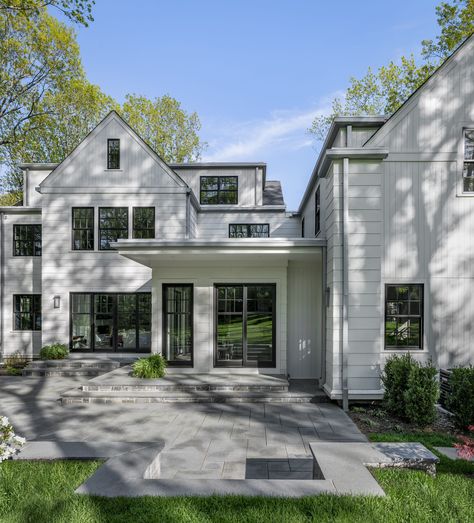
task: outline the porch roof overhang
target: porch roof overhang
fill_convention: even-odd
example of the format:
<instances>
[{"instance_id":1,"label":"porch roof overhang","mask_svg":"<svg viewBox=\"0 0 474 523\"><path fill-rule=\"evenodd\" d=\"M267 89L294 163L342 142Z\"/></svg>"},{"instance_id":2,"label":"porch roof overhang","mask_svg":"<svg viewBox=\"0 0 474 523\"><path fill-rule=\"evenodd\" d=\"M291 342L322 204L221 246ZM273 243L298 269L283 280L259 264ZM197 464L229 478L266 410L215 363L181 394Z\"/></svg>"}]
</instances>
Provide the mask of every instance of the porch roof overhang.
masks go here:
<instances>
[{"instance_id":1,"label":"porch roof overhang","mask_svg":"<svg viewBox=\"0 0 474 523\"><path fill-rule=\"evenodd\" d=\"M236 264L249 266L276 265L286 264L290 261L308 261L319 258L327 241L323 239L269 239L253 238L251 239L214 240L200 240L196 239L186 240L120 240L111 245L123 256L148 267L167 266L185 266L201 264L209 266Z\"/></svg>"}]
</instances>

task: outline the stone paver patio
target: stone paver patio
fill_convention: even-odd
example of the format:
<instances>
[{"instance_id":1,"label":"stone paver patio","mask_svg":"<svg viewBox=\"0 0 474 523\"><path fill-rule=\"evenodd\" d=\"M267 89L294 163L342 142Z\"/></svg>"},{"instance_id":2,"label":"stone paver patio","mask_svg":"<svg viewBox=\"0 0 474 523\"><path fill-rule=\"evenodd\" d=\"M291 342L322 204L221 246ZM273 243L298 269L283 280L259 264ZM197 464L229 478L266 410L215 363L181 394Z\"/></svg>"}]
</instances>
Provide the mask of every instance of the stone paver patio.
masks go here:
<instances>
[{"instance_id":1,"label":"stone paver patio","mask_svg":"<svg viewBox=\"0 0 474 523\"><path fill-rule=\"evenodd\" d=\"M275 404L195 404L191 403L163 404L61 405L58 401L60 393L84 382L84 378L30 378L0 377L0 414L9 417L17 433L31 440L102 442L154 442L163 447L161 458L161 478L245 479L246 460L263 458L281 460L301 459L312 455L308 443L317 441L366 442L366 438L343 411L331 403Z\"/></svg>"}]
</instances>

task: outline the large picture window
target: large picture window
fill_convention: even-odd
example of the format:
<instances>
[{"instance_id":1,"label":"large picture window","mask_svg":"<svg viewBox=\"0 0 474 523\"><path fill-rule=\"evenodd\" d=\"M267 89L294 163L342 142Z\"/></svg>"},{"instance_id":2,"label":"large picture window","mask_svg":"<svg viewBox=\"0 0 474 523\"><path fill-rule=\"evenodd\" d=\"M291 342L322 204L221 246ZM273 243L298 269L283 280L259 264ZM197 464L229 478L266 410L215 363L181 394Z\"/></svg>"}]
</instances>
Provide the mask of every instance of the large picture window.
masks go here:
<instances>
[{"instance_id":1,"label":"large picture window","mask_svg":"<svg viewBox=\"0 0 474 523\"><path fill-rule=\"evenodd\" d=\"M155 207L134 207L133 210L133 238L140 239L151 239L155 238Z\"/></svg>"},{"instance_id":2,"label":"large picture window","mask_svg":"<svg viewBox=\"0 0 474 523\"><path fill-rule=\"evenodd\" d=\"M193 284L165 284L163 287L163 297L164 333L163 337L164 347L164 353L168 362L174 365L192 365L193 357Z\"/></svg>"},{"instance_id":3,"label":"large picture window","mask_svg":"<svg viewBox=\"0 0 474 523\"><path fill-rule=\"evenodd\" d=\"M208 205L219 204L238 204L238 177L234 176L202 176L200 179L200 203Z\"/></svg>"},{"instance_id":4,"label":"large picture window","mask_svg":"<svg viewBox=\"0 0 474 523\"><path fill-rule=\"evenodd\" d=\"M276 288L274 284L239 284L235 285L219 284L216 288L216 349L215 360L217 366L270 367L275 367L275 324Z\"/></svg>"},{"instance_id":5,"label":"large picture window","mask_svg":"<svg viewBox=\"0 0 474 523\"><path fill-rule=\"evenodd\" d=\"M42 323L41 302L41 295L37 294L33 294L29 295L14 295L14 329L18 330L37 331L41 330Z\"/></svg>"},{"instance_id":6,"label":"large picture window","mask_svg":"<svg viewBox=\"0 0 474 523\"><path fill-rule=\"evenodd\" d=\"M73 250L94 250L94 207L77 207L72 209L72 246Z\"/></svg>"},{"instance_id":7,"label":"large picture window","mask_svg":"<svg viewBox=\"0 0 474 523\"><path fill-rule=\"evenodd\" d=\"M113 351L136 352L148 352L151 347L151 293L72 293L70 301L71 321L71 336L70 345L72 351Z\"/></svg>"},{"instance_id":8,"label":"large picture window","mask_svg":"<svg viewBox=\"0 0 474 523\"><path fill-rule=\"evenodd\" d=\"M110 250L111 248L110 243L117 241L119 239L128 239L128 207L108 207L106 208L99 208L99 250Z\"/></svg>"},{"instance_id":9,"label":"large picture window","mask_svg":"<svg viewBox=\"0 0 474 523\"><path fill-rule=\"evenodd\" d=\"M474 192L474 129L469 129L464 131L464 152L463 175L463 192Z\"/></svg>"},{"instance_id":10,"label":"large picture window","mask_svg":"<svg viewBox=\"0 0 474 523\"><path fill-rule=\"evenodd\" d=\"M41 256L42 252L42 228L41 224L16 224L13 226L14 246L14 256Z\"/></svg>"},{"instance_id":11,"label":"large picture window","mask_svg":"<svg viewBox=\"0 0 474 523\"><path fill-rule=\"evenodd\" d=\"M399 285L392 284L386 285L385 308L385 349L422 349L423 329L423 284L401 284Z\"/></svg>"},{"instance_id":12,"label":"large picture window","mask_svg":"<svg viewBox=\"0 0 474 523\"><path fill-rule=\"evenodd\" d=\"M262 238L270 236L270 228L269 224L229 224L229 238Z\"/></svg>"}]
</instances>

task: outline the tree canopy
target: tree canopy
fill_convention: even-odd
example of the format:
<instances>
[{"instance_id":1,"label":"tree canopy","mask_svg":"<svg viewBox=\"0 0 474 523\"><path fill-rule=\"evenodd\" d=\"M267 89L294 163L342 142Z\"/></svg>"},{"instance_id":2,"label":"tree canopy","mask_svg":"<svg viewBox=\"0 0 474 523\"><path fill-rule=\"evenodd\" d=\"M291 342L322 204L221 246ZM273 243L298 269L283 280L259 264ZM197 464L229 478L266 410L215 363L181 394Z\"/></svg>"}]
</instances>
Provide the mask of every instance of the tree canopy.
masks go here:
<instances>
[{"instance_id":1,"label":"tree canopy","mask_svg":"<svg viewBox=\"0 0 474 523\"><path fill-rule=\"evenodd\" d=\"M391 61L387 65L379 67L375 72L370 66L367 72L362 78L352 77L344 96L333 100L331 114L324 116L319 116L315 118L309 131L319 140L324 139L328 129L335 117L342 116L357 116L383 114L389 115L396 111L416 89L424 83L427 79L465 39L474 33L474 0L451 0L447 2L443 1L436 7L437 21L439 28L439 33L434 40L423 40L421 57L418 61L413 54L407 57L403 56L398 62Z\"/></svg>"}]
</instances>

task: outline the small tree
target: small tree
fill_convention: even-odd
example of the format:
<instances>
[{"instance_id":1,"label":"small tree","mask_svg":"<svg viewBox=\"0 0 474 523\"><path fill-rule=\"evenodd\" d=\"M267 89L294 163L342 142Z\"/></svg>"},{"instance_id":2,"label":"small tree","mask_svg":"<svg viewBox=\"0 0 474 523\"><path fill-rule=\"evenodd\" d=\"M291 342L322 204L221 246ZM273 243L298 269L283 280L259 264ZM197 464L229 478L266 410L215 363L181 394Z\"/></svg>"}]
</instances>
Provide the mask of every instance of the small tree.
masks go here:
<instances>
[{"instance_id":1,"label":"small tree","mask_svg":"<svg viewBox=\"0 0 474 523\"><path fill-rule=\"evenodd\" d=\"M381 379L385 389L384 400L384 405L387 411L396 416L405 417L406 410L405 405L405 394L407 387L408 380L411 369L415 363L411 355L407 353L403 355L395 355L390 357L386 362L384 370Z\"/></svg>"}]
</instances>

